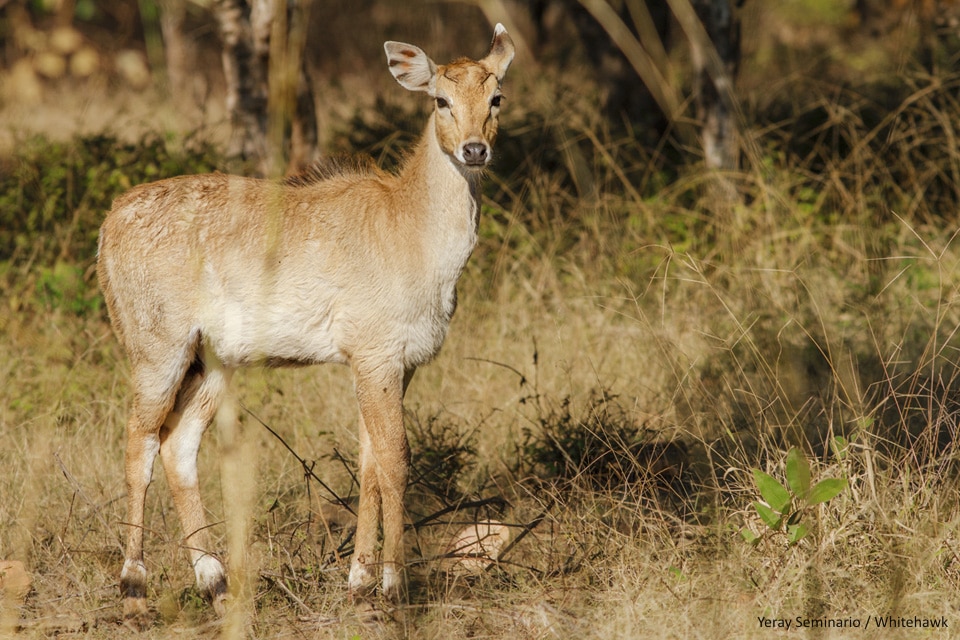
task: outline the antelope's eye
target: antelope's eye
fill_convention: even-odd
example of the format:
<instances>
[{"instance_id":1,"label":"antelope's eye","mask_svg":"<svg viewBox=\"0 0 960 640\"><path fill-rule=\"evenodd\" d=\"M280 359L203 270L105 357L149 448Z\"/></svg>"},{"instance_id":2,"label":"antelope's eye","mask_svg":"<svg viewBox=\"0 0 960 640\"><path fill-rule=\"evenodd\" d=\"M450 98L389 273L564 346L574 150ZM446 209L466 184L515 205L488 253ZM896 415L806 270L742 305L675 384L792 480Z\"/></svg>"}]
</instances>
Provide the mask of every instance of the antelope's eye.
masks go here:
<instances>
[{"instance_id":1,"label":"antelope's eye","mask_svg":"<svg viewBox=\"0 0 960 640\"><path fill-rule=\"evenodd\" d=\"M437 97L436 102L437 108L442 109L448 108L449 107L449 103L445 98L441 97Z\"/></svg>"},{"instance_id":2,"label":"antelope's eye","mask_svg":"<svg viewBox=\"0 0 960 640\"><path fill-rule=\"evenodd\" d=\"M491 106L497 108L501 106L502 95L500 94L496 94L491 100Z\"/></svg>"}]
</instances>

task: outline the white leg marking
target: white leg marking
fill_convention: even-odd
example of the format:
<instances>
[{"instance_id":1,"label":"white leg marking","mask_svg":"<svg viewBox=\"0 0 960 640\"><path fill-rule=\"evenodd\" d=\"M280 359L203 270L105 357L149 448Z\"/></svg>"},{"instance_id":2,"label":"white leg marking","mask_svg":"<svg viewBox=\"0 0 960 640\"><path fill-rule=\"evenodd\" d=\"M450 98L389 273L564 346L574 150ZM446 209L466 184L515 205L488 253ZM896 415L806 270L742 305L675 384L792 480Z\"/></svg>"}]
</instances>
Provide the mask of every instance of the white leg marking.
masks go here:
<instances>
[{"instance_id":1,"label":"white leg marking","mask_svg":"<svg viewBox=\"0 0 960 640\"><path fill-rule=\"evenodd\" d=\"M129 584L145 585L147 578L147 571L143 560L127 559L124 563L121 574L121 580Z\"/></svg>"},{"instance_id":2,"label":"white leg marking","mask_svg":"<svg viewBox=\"0 0 960 640\"><path fill-rule=\"evenodd\" d=\"M209 591L223 581L225 576L224 568L222 564L218 559L211 555L205 554L198 559L194 564L197 587L202 591Z\"/></svg>"},{"instance_id":3,"label":"white leg marking","mask_svg":"<svg viewBox=\"0 0 960 640\"><path fill-rule=\"evenodd\" d=\"M145 486L149 485L152 481L153 472L155 460L160 450L160 440L158 434L153 433L144 437L143 448L143 456L141 459L144 465L141 470L143 482Z\"/></svg>"},{"instance_id":4,"label":"white leg marking","mask_svg":"<svg viewBox=\"0 0 960 640\"><path fill-rule=\"evenodd\" d=\"M375 576L372 570L367 566L355 558L352 563L348 578L348 587L350 591L362 591L371 587L375 580Z\"/></svg>"},{"instance_id":5,"label":"white leg marking","mask_svg":"<svg viewBox=\"0 0 960 640\"><path fill-rule=\"evenodd\" d=\"M194 486L198 483L197 470L197 456L205 430L208 426L209 408L210 403L219 403L227 389L228 383L222 369L211 365L206 372L203 380L193 400L195 404L180 417L180 423L170 436L177 439L176 455L174 460L175 472L185 485Z\"/></svg>"},{"instance_id":6,"label":"white leg marking","mask_svg":"<svg viewBox=\"0 0 960 640\"><path fill-rule=\"evenodd\" d=\"M383 568L383 592L386 597L394 597L400 595L402 584L401 574L393 563L386 563Z\"/></svg>"}]
</instances>

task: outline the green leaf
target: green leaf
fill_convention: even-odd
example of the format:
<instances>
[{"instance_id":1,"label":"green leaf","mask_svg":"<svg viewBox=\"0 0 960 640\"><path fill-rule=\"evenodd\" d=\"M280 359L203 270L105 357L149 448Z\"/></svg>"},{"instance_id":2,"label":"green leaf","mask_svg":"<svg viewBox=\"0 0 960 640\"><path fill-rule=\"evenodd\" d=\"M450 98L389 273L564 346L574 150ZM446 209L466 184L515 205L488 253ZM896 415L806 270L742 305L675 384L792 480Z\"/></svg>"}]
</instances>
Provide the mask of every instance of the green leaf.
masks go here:
<instances>
[{"instance_id":1,"label":"green leaf","mask_svg":"<svg viewBox=\"0 0 960 640\"><path fill-rule=\"evenodd\" d=\"M836 496L848 486L848 481L843 478L830 478L819 481L812 489L807 499L808 505L816 505L828 501Z\"/></svg>"},{"instance_id":2,"label":"green leaf","mask_svg":"<svg viewBox=\"0 0 960 640\"><path fill-rule=\"evenodd\" d=\"M743 538L745 542L751 545L756 545L759 541L762 538L756 534L748 529L745 528L740 530L741 537Z\"/></svg>"},{"instance_id":3,"label":"green leaf","mask_svg":"<svg viewBox=\"0 0 960 640\"><path fill-rule=\"evenodd\" d=\"M790 493L776 479L762 471L755 469L752 470L756 484L763 499L770 507L781 514L786 514L790 501Z\"/></svg>"},{"instance_id":4,"label":"green leaf","mask_svg":"<svg viewBox=\"0 0 960 640\"><path fill-rule=\"evenodd\" d=\"M802 499L806 496L810 488L810 471L809 464L801 450L796 447L792 447L788 453L786 459L786 478L790 488L796 496Z\"/></svg>"},{"instance_id":5,"label":"green leaf","mask_svg":"<svg viewBox=\"0 0 960 640\"><path fill-rule=\"evenodd\" d=\"M788 544L795 544L805 537L810 532L807 526L801 523L802 524L789 525L787 529L788 535Z\"/></svg>"},{"instance_id":6,"label":"green leaf","mask_svg":"<svg viewBox=\"0 0 960 640\"><path fill-rule=\"evenodd\" d=\"M831 448L836 459L840 461L844 460L847 456L849 443L843 436L835 436L831 441Z\"/></svg>"},{"instance_id":7,"label":"green leaf","mask_svg":"<svg viewBox=\"0 0 960 640\"><path fill-rule=\"evenodd\" d=\"M782 516L763 503L757 502L753 502L753 505L757 511L761 519L767 526L773 530L778 530L781 524Z\"/></svg>"}]
</instances>

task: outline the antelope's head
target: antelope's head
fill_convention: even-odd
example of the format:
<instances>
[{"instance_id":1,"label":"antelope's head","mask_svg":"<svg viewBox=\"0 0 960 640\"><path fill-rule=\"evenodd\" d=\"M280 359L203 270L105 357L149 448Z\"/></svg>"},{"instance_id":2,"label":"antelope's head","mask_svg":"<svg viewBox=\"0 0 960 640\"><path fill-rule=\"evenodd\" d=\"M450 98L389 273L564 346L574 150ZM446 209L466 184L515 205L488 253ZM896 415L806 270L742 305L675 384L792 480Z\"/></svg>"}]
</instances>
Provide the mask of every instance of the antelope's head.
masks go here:
<instances>
[{"instance_id":1,"label":"antelope's head","mask_svg":"<svg viewBox=\"0 0 960 640\"><path fill-rule=\"evenodd\" d=\"M499 109L503 98L500 87L503 78L515 55L515 47L505 28L499 22L495 28L490 52L482 60L458 59L446 65L437 65L418 47L408 44L389 41L384 44L390 71L400 84L408 90L427 92L435 101L435 116L436 136L442 150L467 169L481 170L491 161L493 144L497 134Z\"/></svg>"}]
</instances>

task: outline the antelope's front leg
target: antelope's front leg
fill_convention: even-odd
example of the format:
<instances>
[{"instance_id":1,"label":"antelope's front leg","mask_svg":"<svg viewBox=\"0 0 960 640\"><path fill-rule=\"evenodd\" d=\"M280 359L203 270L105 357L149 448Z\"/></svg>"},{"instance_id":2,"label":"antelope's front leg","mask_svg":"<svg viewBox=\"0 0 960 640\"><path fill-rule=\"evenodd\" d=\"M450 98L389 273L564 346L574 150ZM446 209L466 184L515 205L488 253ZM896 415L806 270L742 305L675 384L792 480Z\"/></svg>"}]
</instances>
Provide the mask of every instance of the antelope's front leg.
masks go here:
<instances>
[{"instance_id":1,"label":"antelope's front leg","mask_svg":"<svg viewBox=\"0 0 960 640\"><path fill-rule=\"evenodd\" d=\"M373 451L362 410L359 417L359 468L360 498L354 551L348 581L349 590L352 597L368 594L376 588L377 577L375 552L381 505L381 498Z\"/></svg>"},{"instance_id":2,"label":"antelope's front leg","mask_svg":"<svg viewBox=\"0 0 960 640\"><path fill-rule=\"evenodd\" d=\"M409 449L402 416L402 400L406 383L412 373L405 375L403 368L355 366L355 383L360 412L360 474L361 487L355 550L350 572L349 585L351 593L356 594L371 589L376 577L375 549L378 512L382 512L383 530L383 544L381 558L383 569L383 593L385 597L398 601L402 590L404 508L403 499L408 475Z\"/></svg>"}]
</instances>

